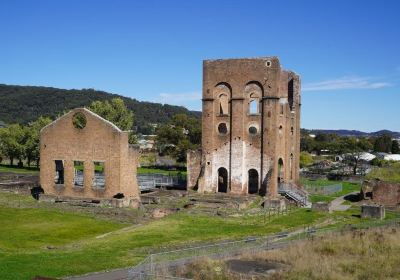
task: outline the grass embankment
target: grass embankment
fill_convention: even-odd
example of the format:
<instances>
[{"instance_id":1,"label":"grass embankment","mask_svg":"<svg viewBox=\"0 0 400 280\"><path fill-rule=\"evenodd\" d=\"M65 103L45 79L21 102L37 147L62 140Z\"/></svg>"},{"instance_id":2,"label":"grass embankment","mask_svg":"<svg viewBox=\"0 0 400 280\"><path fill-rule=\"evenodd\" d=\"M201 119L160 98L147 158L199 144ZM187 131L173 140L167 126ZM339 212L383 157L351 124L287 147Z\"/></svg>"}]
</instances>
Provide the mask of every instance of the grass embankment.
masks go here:
<instances>
[{"instance_id":1,"label":"grass embankment","mask_svg":"<svg viewBox=\"0 0 400 280\"><path fill-rule=\"evenodd\" d=\"M7 165L0 164L0 173L3 172L8 172L22 174L38 174L39 170L37 167L19 167L15 166Z\"/></svg>"},{"instance_id":2,"label":"grass embankment","mask_svg":"<svg viewBox=\"0 0 400 280\"><path fill-rule=\"evenodd\" d=\"M282 263L287 266L283 271L272 274L268 279L313 279L317 280L344 279L400 279L400 271L398 266L400 257L400 236L397 229L386 228L382 229L362 230L338 234L331 234L295 243L283 249L240 256L241 260L258 261L262 263ZM236 274L228 270L224 262L206 259L192 265L181 271L180 276L192 277L194 279L264 279L264 277L255 277L250 275Z\"/></svg>"},{"instance_id":3,"label":"grass embankment","mask_svg":"<svg viewBox=\"0 0 400 280\"><path fill-rule=\"evenodd\" d=\"M368 174L366 175L367 179L378 179L382 181L392 182L393 183L400 183L400 162L395 162L397 163L390 163L386 166L375 168Z\"/></svg>"},{"instance_id":4,"label":"grass embankment","mask_svg":"<svg viewBox=\"0 0 400 280\"><path fill-rule=\"evenodd\" d=\"M260 216L247 215L239 217L224 217L204 215L194 215L183 212L178 213L134 227L128 224L107 221L88 216L54 208L41 206L35 208L35 203L27 196L5 193L0 193L0 279L29 279L36 275L59 277L134 265L147 256L149 252L155 252L189 245L198 242L212 242L223 239L231 239L249 236L264 235L274 232L278 232L315 223L319 220L324 218L326 214L309 212L305 209L297 209L289 215L277 217L265 222ZM114 232L101 238L95 238L109 232ZM19 203L13 204L12 199Z\"/></svg>"},{"instance_id":5,"label":"grass embankment","mask_svg":"<svg viewBox=\"0 0 400 280\"><path fill-rule=\"evenodd\" d=\"M309 197L310 201L313 202L324 201L329 202L333 200L338 197L345 195L352 192L359 191L360 191L361 185L358 183L347 182L337 181L332 181L323 179L313 180L308 179L304 178L301 178L301 182L303 185L307 185L315 187L321 187L321 188L332 185L342 184L342 191L328 195L315 194L311 194Z\"/></svg>"},{"instance_id":6,"label":"grass embankment","mask_svg":"<svg viewBox=\"0 0 400 280\"><path fill-rule=\"evenodd\" d=\"M187 171L175 170L168 170L156 168L150 168L140 167L136 170L138 174L152 174L175 175L179 175L186 176ZM39 172L39 168L35 167L20 167L0 164L0 173L3 172L8 172L22 174L38 174ZM102 167L96 165L95 170L98 171L102 171ZM74 167L78 170L83 170L83 166L76 166Z\"/></svg>"}]
</instances>

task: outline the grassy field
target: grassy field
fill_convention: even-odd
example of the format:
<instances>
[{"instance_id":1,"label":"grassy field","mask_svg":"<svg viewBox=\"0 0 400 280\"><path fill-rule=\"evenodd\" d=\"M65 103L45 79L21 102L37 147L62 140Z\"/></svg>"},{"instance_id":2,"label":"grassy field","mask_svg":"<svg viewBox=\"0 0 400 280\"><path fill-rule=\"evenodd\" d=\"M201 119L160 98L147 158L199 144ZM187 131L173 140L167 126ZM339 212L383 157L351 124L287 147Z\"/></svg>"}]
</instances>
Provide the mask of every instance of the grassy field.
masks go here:
<instances>
[{"instance_id":1,"label":"grassy field","mask_svg":"<svg viewBox=\"0 0 400 280\"><path fill-rule=\"evenodd\" d=\"M316 223L319 219L324 219L326 214L309 212L305 209L297 209L289 215L277 217L265 222L261 215L248 215L237 217L224 217L205 215L194 215L181 212L141 225L135 225L105 221L88 216L59 210L48 206L35 207L35 203L28 196L0 193L0 226L1 230L0 255L0 279L29 279L36 275L58 277L133 265L137 263L149 253L184 246L198 242L209 242L224 239L231 239L252 235L264 235ZM11 207L11 200L18 202ZM110 233L101 238L96 238L106 233Z\"/></svg>"},{"instance_id":2,"label":"grassy field","mask_svg":"<svg viewBox=\"0 0 400 280\"><path fill-rule=\"evenodd\" d=\"M29 279L37 275L60 277L135 265L152 252L158 252L205 242L233 239L249 236L258 236L301 228L308 225L327 228L336 227L341 225L365 223L369 220L359 218L360 211L359 207L353 207L346 212L323 213L295 207L289 214L267 218L265 212L256 208L242 212L238 215L223 216L203 214L192 214L183 210L158 220L144 221L139 223L114 221L112 218L102 219L87 212L83 213L57 207L53 203L37 202L27 195L0 192L0 279ZM338 196L359 189L359 185L344 183L342 192L334 195ZM321 186L333 183L328 181L317 181ZM387 219L393 218L392 214L388 213Z\"/></svg>"},{"instance_id":3,"label":"grassy field","mask_svg":"<svg viewBox=\"0 0 400 280\"><path fill-rule=\"evenodd\" d=\"M371 171L367 176L368 179L379 179L383 181L386 181L396 183L400 183L400 162L395 162L397 163L391 163L387 166L376 168Z\"/></svg>"},{"instance_id":4,"label":"grassy field","mask_svg":"<svg viewBox=\"0 0 400 280\"><path fill-rule=\"evenodd\" d=\"M39 168L33 167L24 167L20 168L20 167L1 164L0 165L0 173L3 172L9 172L21 174L38 174L39 172ZM138 174L156 174L173 175L177 175L179 174L183 176L186 176L187 171L173 170L167 170L156 168L149 168L139 167L137 170ZM76 166L76 169L81 170L83 170L83 166ZM96 167L96 171L100 171L101 167Z\"/></svg>"},{"instance_id":5,"label":"grassy field","mask_svg":"<svg viewBox=\"0 0 400 280\"><path fill-rule=\"evenodd\" d=\"M16 166L13 166L0 164L0 173L3 172L9 172L21 174L38 174L39 170L38 168L34 167L26 167L20 168Z\"/></svg>"},{"instance_id":6,"label":"grassy field","mask_svg":"<svg viewBox=\"0 0 400 280\"><path fill-rule=\"evenodd\" d=\"M342 191L329 195L327 195L313 194L309 196L311 202L326 201L328 202L333 200L338 197L345 195L352 192L359 191L360 191L361 187L361 185L357 183L335 181L325 180L327 179L310 180L305 178L301 178L301 183L304 185L314 186L323 188L323 187L332 185L341 184L342 184Z\"/></svg>"}]
</instances>

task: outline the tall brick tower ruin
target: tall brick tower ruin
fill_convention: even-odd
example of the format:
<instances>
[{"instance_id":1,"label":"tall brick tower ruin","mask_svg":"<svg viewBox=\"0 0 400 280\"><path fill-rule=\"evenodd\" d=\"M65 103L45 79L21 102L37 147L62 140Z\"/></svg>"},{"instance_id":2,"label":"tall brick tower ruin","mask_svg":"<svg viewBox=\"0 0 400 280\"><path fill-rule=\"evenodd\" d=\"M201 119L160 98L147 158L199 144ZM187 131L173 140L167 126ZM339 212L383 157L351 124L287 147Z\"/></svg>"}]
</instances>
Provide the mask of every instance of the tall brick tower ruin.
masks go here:
<instances>
[{"instance_id":1,"label":"tall brick tower ruin","mask_svg":"<svg viewBox=\"0 0 400 280\"><path fill-rule=\"evenodd\" d=\"M282 70L278 57L262 57L258 58L209 60L203 61L202 137L202 151L193 151L188 153L188 188L196 188L201 192L226 192L236 194L249 194L256 193L270 197L277 197L279 184L295 184L299 177L300 135L300 79L298 75L291 71Z\"/></svg>"}]
</instances>

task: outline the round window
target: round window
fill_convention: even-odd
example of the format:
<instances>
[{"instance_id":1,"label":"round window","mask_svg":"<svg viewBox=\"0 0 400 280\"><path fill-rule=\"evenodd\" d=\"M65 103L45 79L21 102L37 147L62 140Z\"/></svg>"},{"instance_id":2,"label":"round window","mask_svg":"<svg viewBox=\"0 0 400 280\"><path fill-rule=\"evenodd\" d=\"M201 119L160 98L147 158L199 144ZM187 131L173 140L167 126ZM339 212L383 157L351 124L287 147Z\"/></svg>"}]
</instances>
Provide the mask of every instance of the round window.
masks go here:
<instances>
[{"instance_id":1,"label":"round window","mask_svg":"<svg viewBox=\"0 0 400 280\"><path fill-rule=\"evenodd\" d=\"M228 131L226 123L220 123L218 126L218 132L223 135L227 134Z\"/></svg>"},{"instance_id":2,"label":"round window","mask_svg":"<svg viewBox=\"0 0 400 280\"><path fill-rule=\"evenodd\" d=\"M257 134L258 131L256 127L254 126L250 126L249 128L249 132L252 136L253 135Z\"/></svg>"},{"instance_id":3,"label":"round window","mask_svg":"<svg viewBox=\"0 0 400 280\"><path fill-rule=\"evenodd\" d=\"M75 128L79 129L83 129L86 125L86 118L84 114L79 112L73 116L73 117L72 121Z\"/></svg>"}]
</instances>

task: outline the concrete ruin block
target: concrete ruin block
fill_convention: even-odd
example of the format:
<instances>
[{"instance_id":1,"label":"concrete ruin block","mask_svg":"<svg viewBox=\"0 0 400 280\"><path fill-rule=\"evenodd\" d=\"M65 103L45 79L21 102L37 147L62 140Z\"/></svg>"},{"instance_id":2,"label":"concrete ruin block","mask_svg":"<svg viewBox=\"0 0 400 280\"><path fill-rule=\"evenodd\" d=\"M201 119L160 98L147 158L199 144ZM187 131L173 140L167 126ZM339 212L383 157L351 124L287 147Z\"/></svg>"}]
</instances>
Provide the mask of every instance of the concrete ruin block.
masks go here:
<instances>
[{"instance_id":1,"label":"concrete ruin block","mask_svg":"<svg viewBox=\"0 0 400 280\"><path fill-rule=\"evenodd\" d=\"M141 204L140 200L136 199L131 199L129 203L129 207L131 208L138 209L140 208Z\"/></svg>"},{"instance_id":2,"label":"concrete ruin block","mask_svg":"<svg viewBox=\"0 0 400 280\"><path fill-rule=\"evenodd\" d=\"M312 203L312 208L311 206L312 211L325 212L331 213L332 212L331 208L331 204L330 202L320 201L322 202L318 202Z\"/></svg>"},{"instance_id":3,"label":"concrete ruin block","mask_svg":"<svg viewBox=\"0 0 400 280\"><path fill-rule=\"evenodd\" d=\"M382 205L362 205L361 208L361 217L363 218L367 218L384 219L385 217L385 207Z\"/></svg>"},{"instance_id":4,"label":"concrete ruin block","mask_svg":"<svg viewBox=\"0 0 400 280\"><path fill-rule=\"evenodd\" d=\"M268 199L263 202L264 208L274 209L277 210L282 211L286 210L286 201L283 199Z\"/></svg>"}]
</instances>

